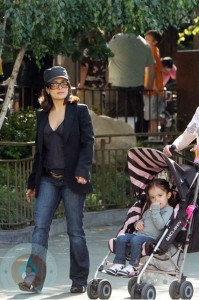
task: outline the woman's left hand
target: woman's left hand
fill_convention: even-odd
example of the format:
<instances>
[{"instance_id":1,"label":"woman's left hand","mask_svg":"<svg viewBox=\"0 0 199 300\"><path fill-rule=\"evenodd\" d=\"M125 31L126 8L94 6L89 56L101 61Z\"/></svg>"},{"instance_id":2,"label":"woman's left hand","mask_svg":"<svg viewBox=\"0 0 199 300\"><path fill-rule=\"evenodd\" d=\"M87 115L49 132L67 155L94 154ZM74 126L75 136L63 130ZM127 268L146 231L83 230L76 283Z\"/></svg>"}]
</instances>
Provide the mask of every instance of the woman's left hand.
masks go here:
<instances>
[{"instance_id":1,"label":"woman's left hand","mask_svg":"<svg viewBox=\"0 0 199 300\"><path fill-rule=\"evenodd\" d=\"M195 152L197 158L198 155L196 154L199 154L199 145L195 145L194 147L190 149L191 152Z\"/></svg>"},{"instance_id":2,"label":"woman's left hand","mask_svg":"<svg viewBox=\"0 0 199 300\"><path fill-rule=\"evenodd\" d=\"M88 181L84 178L79 176L76 176L77 182L81 184L86 184L87 182Z\"/></svg>"}]
</instances>

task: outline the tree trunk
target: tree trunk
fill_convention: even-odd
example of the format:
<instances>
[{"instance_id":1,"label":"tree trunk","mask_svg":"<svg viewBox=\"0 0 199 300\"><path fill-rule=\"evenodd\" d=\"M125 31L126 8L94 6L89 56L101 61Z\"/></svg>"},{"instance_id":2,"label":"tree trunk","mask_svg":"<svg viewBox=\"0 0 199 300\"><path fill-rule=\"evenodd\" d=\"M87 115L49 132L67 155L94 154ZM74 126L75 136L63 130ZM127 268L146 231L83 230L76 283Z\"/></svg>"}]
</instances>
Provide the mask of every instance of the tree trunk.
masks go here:
<instances>
[{"instance_id":1,"label":"tree trunk","mask_svg":"<svg viewBox=\"0 0 199 300\"><path fill-rule=\"evenodd\" d=\"M0 131L1 129L10 103L11 103L14 93L14 85L16 81L17 76L19 71L20 66L25 53L25 46L23 49L22 47L18 54L13 68L9 83L4 102L1 110L0 117Z\"/></svg>"}]
</instances>

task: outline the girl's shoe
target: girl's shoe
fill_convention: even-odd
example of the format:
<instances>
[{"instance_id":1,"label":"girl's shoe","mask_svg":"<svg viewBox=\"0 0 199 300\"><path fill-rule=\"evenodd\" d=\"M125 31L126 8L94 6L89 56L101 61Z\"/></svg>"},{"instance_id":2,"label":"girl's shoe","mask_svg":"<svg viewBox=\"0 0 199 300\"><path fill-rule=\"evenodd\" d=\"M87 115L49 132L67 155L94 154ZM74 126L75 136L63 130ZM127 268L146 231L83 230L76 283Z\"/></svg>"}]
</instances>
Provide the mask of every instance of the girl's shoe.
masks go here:
<instances>
[{"instance_id":1,"label":"girl's shoe","mask_svg":"<svg viewBox=\"0 0 199 300\"><path fill-rule=\"evenodd\" d=\"M129 263L129 265L125 267L119 271L118 270L117 275L119 275L125 277L130 277L137 276L138 274L139 268L131 265Z\"/></svg>"},{"instance_id":2,"label":"girl's shoe","mask_svg":"<svg viewBox=\"0 0 199 300\"><path fill-rule=\"evenodd\" d=\"M120 270L121 271L124 267L124 265L122 264L114 264L114 265L106 270L106 271L108 274L115 275L116 276Z\"/></svg>"}]
</instances>

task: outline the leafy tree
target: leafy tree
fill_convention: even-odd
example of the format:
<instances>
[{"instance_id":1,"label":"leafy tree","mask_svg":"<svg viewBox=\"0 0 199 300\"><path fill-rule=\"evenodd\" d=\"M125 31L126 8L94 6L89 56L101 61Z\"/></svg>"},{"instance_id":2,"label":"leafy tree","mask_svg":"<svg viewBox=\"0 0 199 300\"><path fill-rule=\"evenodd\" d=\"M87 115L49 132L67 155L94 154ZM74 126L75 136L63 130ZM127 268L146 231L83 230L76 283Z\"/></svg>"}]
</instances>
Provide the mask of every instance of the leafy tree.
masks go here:
<instances>
[{"instance_id":1,"label":"leafy tree","mask_svg":"<svg viewBox=\"0 0 199 300\"><path fill-rule=\"evenodd\" d=\"M180 43L185 41L187 39L185 38L190 36L194 35L192 36L199 34L199 17L198 17L194 19L192 24L183 30L183 32L180 32L179 35L178 44L180 44Z\"/></svg>"},{"instance_id":2,"label":"leafy tree","mask_svg":"<svg viewBox=\"0 0 199 300\"><path fill-rule=\"evenodd\" d=\"M0 130L6 115L8 106L14 91L14 84L24 55L27 50L32 52L38 63L43 56L48 53L52 55L59 54L63 54L69 56L74 60L78 59L81 54L83 45L82 41L91 28L101 27L110 36L115 32L118 26L122 26L125 31L132 31L141 34L148 28L154 29L158 29L162 31L170 25L178 28L182 23L189 22L194 8L198 5L198 0L116 0L0 0L0 15L1 19L0 34L1 43L3 46L3 54L12 51L15 62L3 107L0 116Z\"/></svg>"}]
</instances>

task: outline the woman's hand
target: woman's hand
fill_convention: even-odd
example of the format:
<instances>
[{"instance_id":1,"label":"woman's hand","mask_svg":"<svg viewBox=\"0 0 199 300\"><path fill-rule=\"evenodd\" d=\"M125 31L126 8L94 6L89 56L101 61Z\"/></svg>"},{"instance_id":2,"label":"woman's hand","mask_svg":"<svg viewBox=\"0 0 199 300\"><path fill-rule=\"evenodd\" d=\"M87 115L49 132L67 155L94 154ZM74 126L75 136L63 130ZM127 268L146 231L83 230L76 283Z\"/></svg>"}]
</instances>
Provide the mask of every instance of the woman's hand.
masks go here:
<instances>
[{"instance_id":1,"label":"woman's hand","mask_svg":"<svg viewBox=\"0 0 199 300\"><path fill-rule=\"evenodd\" d=\"M35 197L35 189L31 190L33 189L30 189L26 190L26 198L28 203L30 203L32 198Z\"/></svg>"},{"instance_id":2,"label":"woman's hand","mask_svg":"<svg viewBox=\"0 0 199 300\"><path fill-rule=\"evenodd\" d=\"M141 220L140 220L136 222L135 227L136 231L142 231L144 228L144 222Z\"/></svg>"},{"instance_id":3,"label":"woman's hand","mask_svg":"<svg viewBox=\"0 0 199 300\"><path fill-rule=\"evenodd\" d=\"M170 153L170 147L173 145L167 145L163 148L163 152L167 157L171 157L172 155L171 151ZM179 151L177 147L176 146L175 151Z\"/></svg>"},{"instance_id":4,"label":"woman's hand","mask_svg":"<svg viewBox=\"0 0 199 300\"><path fill-rule=\"evenodd\" d=\"M79 176L76 176L77 182L81 184L86 184L87 182L88 181L84 178Z\"/></svg>"},{"instance_id":5,"label":"woman's hand","mask_svg":"<svg viewBox=\"0 0 199 300\"><path fill-rule=\"evenodd\" d=\"M190 149L191 152L195 152L195 157L199 157L199 145L195 145L194 147Z\"/></svg>"}]
</instances>

